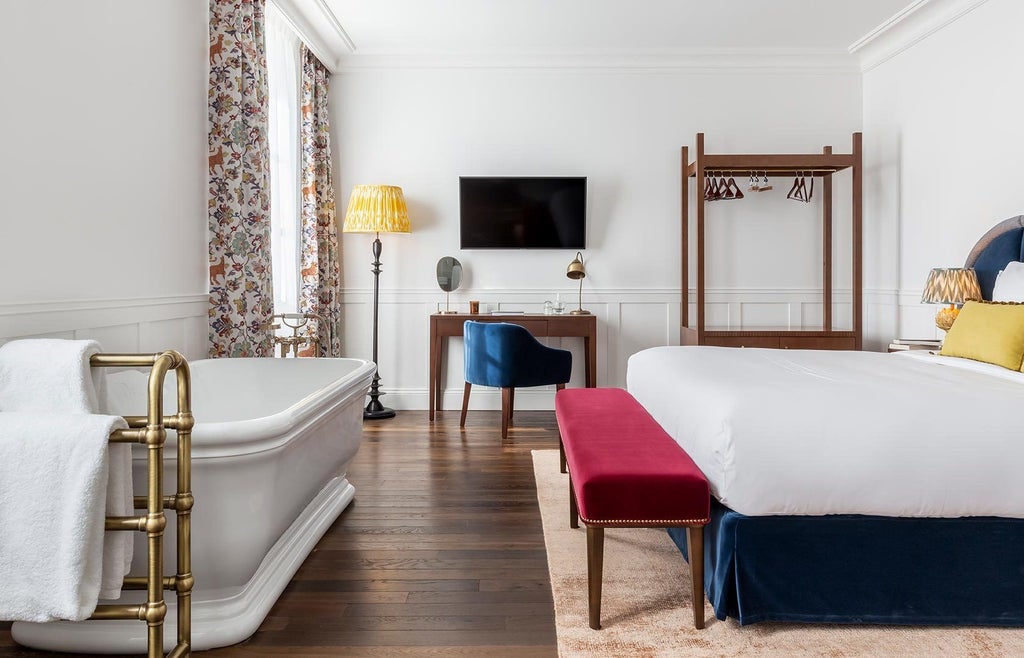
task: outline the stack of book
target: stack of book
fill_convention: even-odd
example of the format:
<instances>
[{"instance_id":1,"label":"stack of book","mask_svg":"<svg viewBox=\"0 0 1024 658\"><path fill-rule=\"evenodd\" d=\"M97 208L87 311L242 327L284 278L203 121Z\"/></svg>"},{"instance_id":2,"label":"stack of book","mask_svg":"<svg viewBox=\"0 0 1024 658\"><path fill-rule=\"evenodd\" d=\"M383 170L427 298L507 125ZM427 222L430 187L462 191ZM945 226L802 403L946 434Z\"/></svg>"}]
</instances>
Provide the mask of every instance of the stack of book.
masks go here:
<instances>
[{"instance_id":1,"label":"stack of book","mask_svg":"<svg viewBox=\"0 0 1024 658\"><path fill-rule=\"evenodd\" d=\"M942 341L938 339L895 339L889 346L889 352L909 350L936 350L941 349Z\"/></svg>"}]
</instances>

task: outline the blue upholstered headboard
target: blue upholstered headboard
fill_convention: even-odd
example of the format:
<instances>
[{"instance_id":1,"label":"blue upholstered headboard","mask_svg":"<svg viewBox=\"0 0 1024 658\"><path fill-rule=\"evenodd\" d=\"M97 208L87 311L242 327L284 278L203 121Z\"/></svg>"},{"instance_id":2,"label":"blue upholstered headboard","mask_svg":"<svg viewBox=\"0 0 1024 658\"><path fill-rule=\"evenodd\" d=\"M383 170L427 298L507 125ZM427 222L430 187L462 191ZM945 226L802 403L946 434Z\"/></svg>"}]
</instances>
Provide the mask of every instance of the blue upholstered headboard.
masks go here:
<instances>
[{"instance_id":1,"label":"blue upholstered headboard","mask_svg":"<svg viewBox=\"0 0 1024 658\"><path fill-rule=\"evenodd\" d=\"M965 263L965 267L973 267L976 271L984 299L991 300L996 276L1010 261L1024 261L1024 215L1020 215L1001 222L988 231L977 243L971 251Z\"/></svg>"}]
</instances>

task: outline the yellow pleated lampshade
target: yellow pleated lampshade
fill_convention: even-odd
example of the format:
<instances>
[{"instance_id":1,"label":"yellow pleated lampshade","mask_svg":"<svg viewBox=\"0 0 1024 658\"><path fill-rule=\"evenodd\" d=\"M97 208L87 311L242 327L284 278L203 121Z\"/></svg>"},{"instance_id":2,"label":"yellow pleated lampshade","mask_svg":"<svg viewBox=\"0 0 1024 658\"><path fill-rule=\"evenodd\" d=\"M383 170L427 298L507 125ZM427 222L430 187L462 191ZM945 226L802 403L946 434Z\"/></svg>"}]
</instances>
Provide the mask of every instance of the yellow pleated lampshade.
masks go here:
<instances>
[{"instance_id":1,"label":"yellow pleated lampshade","mask_svg":"<svg viewBox=\"0 0 1024 658\"><path fill-rule=\"evenodd\" d=\"M406 203L401 187L385 185L357 185L352 190L343 224L343 232L371 232L407 233L411 231Z\"/></svg>"}]
</instances>

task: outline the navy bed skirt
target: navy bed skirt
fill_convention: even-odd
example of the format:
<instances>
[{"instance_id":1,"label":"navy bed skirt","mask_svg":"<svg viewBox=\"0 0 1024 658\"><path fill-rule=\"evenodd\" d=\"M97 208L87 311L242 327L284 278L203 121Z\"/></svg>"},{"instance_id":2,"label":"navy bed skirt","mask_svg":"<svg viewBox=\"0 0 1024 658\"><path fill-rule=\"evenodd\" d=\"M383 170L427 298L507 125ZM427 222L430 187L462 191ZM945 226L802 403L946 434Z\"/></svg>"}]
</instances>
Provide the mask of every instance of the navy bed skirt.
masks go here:
<instances>
[{"instance_id":1,"label":"navy bed skirt","mask_svg":"<svg viewBox=\"0 0 1024 658\"><path fill-rule=\"evenodd\" d=\"M1024 626L1024 520L998 518L922 519L845 515L812 517L790 516L747 517L712 500L712 522L705 528L705 590L719 620L731 617L746 625L763 621L802 622ZM686 557L686 529L669 528L670 536Z\"/></svg>"}]
</instances>

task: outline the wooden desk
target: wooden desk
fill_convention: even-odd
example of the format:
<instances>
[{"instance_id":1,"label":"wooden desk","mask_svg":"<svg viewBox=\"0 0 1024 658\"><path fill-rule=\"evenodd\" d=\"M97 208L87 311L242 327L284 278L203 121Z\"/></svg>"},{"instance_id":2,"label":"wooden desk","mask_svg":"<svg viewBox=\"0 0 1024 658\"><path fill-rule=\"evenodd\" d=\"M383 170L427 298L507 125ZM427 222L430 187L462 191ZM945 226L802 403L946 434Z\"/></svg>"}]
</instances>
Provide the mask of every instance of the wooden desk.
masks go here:
<instances>
[{"instance_id":1,"label":"wooden desk","mask_svg":"<svg viewBox=\"0 0 1024 658\"><path fill-rule=\"evenodd\" d=\"M593 315L556 315L534 314L499 315L475 314L437 314L430 315L429 420L434 421L436 410L440 411L442 407L442 352L450 337L462 337L465 320L470 320L482 322L507 322L522 326L538 337L579 337L583 339L585 355L585 387L596 387L597 318Z\"/></svg>"}]
</instances>

